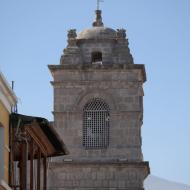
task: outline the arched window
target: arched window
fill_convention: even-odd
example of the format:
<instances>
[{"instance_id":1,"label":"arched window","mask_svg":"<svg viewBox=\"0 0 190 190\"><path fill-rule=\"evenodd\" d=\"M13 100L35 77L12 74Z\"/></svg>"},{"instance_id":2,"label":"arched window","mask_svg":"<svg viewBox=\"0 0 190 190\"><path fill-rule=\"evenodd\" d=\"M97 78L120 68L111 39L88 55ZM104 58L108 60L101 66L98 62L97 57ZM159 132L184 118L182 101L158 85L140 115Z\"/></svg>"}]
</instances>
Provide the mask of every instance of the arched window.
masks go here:
<instances>
[{"instance_id":1,"label":"arched window","mask_svg":"<svg viewBox=\"0 0 190 190\"><path fill-rule=\"evenodd\" d=\"M91 54L92 58L92 63L95 64L102 64L102 53L100 52L92 52L92 56Z\"/></svg>"},{"instance_id":2,"label":"arched window","mask_svg":"<svg viewBox=\"0 0 190 190\"><path fill-rule=\"evenodd\" d=\"M95 98L93 99L85 105L83 112L83 146L87 149L100 149L107 148L109 144L109 123L110 118L109 107L105 102L98 98Z\"/></svg>"}]
</instances>

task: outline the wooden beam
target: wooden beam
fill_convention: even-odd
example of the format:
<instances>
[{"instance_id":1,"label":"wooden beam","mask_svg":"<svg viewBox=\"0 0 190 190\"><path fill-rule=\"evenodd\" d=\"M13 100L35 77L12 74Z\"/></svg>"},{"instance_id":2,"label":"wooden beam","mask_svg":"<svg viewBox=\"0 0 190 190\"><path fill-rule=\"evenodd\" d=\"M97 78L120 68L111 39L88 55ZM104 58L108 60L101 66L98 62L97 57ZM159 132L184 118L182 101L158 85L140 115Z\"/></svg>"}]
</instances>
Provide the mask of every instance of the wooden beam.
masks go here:
<instances>
[{"instance_id":1,"label":"wooden beam","mask_svg":"<svg viewBox=\"0 0 190 190\"><path fill-rule=\"evenodd\" d=\"M47 190L47 160L46 156L44 156L43 161L43 166L44 168L43 175L44 173L43 177L43 181L44 179L43 184L43 190Z\"/></svg>"},{"instance_id":2,"label":"wooden beam","mask_svg":"<svg viewBox=\"0 0 190 190\"><path fill-rule=\"evenodd\" d=\"M34 142L32 138L31 137L31 141L29 146L31 147L29 147L30 151L30 190L33 190L34 180L33 181L34 173L33 175L34 164L33 159L34 161Z\"/></svg>"},{"instance_id":3,"label":"wooden beam","mask_svg":"<svg viewBox=\"0 0 190 190\"><path fill-rule=\"evenodd\" d=\"M54 147L51 143L46 135L40 127L39 124L34 122L34 123L26 125L25 126L28 133L32 137L35 142L40 148L42 153L47 156L52 154L56 151Z\"/></svg>"},{"instance_id":4,"label":"wooden beam","mask_svg":"<svg viewBox=\"0 0 190 190\"><path fill-rule=\"evenodd\" d=\"M22 157L23 163L22 161L23 166L22 164L23 171L22 175L23 173L23 188L24 190L27 189L27 164L28 156L27 147L27 143L25 142L22 143L23 149L23 154L22 152L23 159Z\"/></svg>"},{"instance_id":5,"label":"wooden beam","mask_svg":"<svg viewBox=\"0 0 190 190\"><path fill-rule=\"evenodd\" d=\"M22 172L22 145L20 148L20 159L18 164L19 170L19 182L20 190L23 190L22 179L22 175L23 177ZM15 189L16 189L16 188L15 187Z\"/></svg>"},{"instance_id":6,"label":"wooden beam","mask_svg":"<svg viewBox=\"0 0 190 190\"><path fill-rule=\"evenodd\" d=\"M38 148L38 152L37 165L37 190L40 190L41 180L40 169L41 171L41 152L40 148Z\"/></svg>"}]
</instances>

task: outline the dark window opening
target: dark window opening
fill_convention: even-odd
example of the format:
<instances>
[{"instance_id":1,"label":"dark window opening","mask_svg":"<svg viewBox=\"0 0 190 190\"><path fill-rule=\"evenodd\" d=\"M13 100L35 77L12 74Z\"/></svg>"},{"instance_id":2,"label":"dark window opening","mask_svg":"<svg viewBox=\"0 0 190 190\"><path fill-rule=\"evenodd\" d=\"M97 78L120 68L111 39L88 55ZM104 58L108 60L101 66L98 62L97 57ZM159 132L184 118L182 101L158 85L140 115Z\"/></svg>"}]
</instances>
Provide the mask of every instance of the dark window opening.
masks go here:
<instances>
[{"instance_id":1,"label":"dark window opening","mask_svg":"<svg viewBox=\"0 0 190 190\"><path fill-rule=\"evenodd\" d=\"M100 52L93 52L92 55L92 63L97 63L102 64L102 53Z\"/></svg>"}]
</instances>

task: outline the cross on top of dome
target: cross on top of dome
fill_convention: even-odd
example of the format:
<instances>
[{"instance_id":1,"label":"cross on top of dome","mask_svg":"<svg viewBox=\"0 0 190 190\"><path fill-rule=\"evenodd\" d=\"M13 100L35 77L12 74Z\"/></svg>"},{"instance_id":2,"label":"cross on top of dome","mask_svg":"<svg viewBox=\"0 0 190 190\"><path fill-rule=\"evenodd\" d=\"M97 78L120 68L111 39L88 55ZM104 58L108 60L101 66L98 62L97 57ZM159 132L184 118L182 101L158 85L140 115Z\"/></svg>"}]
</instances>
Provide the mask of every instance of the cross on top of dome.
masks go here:
<instances>
[{"instance_id":1,"label":"cross on top of dome","mask_svg":"<svg viewBox=\"0 0 190 190\"><path fill-rule=\"evenodd\" d=\"M100 27L104 25L102 21L102 19L100 7L100 3L104 1L102 0L97 0L97 10L95 11L96 15L96 19L93 23L93 26L96 27Z\"/></svg>"},{"instance_id":2,"label":"cross on top of dome","mask_svg":"<svg viewBox=\"0 0 190 190\"><path fill-rule=\"evenodd\" d=\"M101 9L100 8L100 2L104 2L104 0L97 0L97 10Z\"/></svg>"}]
</instances>

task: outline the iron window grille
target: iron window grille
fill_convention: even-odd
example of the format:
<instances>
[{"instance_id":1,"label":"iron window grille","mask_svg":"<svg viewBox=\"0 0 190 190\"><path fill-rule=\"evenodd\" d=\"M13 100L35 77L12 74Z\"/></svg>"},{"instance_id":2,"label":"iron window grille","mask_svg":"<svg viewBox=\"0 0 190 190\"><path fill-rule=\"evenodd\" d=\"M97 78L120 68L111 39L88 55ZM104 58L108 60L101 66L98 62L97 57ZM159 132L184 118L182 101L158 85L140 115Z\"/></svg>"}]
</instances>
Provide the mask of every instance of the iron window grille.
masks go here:
<instances>
[{"instance_id":1,"label":"iron window grille","mask_svg":"<svg viewBox=\"0 0 190 190\"><path fill-rule=\"evenodd\" d=\"M84 106L83 113L83 146L87 149L103 149L108 147L109 143L109 131L110 119L110 115L109 106L102 100L98 98L94 98Z\"/></svg>"}]
</instances>

